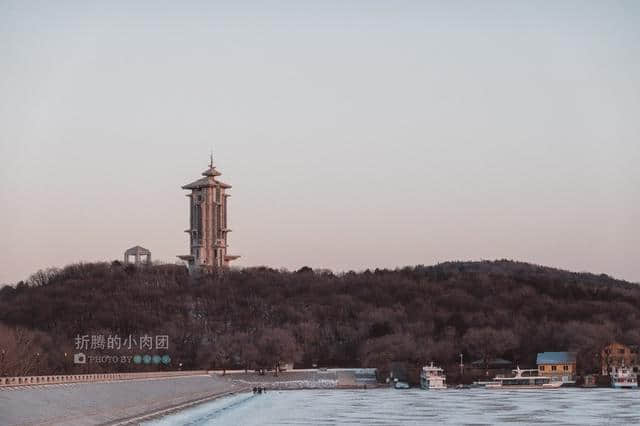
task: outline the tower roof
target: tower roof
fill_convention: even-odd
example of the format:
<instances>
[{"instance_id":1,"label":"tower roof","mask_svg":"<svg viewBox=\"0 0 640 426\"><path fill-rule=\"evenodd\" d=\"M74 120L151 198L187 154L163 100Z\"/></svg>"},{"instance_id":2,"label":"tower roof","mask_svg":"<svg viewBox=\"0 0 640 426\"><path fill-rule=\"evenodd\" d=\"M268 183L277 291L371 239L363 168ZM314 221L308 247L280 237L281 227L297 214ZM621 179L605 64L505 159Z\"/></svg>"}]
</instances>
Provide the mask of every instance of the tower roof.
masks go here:
<instances>
[{"instance_id":1,"label":"tower roof","mask_svg":"<svg viewBox=\"0 0 640 426\"><path fill-rule=\"evenodd\" d=\"M218 172L214 166L210 166L208 169L203 172L202 173L203 176L220 176L221 174L219 171Z\"/></svg>"},{"instance_id":2,"label":"tower roof","mask_svg":"<svg viewBox=\"0 0 640 426\"><path fill-rule=\"evenodd\" d=\"M210 158L209 168L202 173L203 176L219 176L222 174L216 170L214 165L213 164L213 155L211 151Z\"/></svg>"},{"instance_id":3,"label":"tower roof","mask_svg":"<svg viewBox=\"0 0 640 426\"><path fill-rule=\"evenodd\" d=\"M204 177L197 180L182 186L182 189L187 189L185 190L194 189L198 189L206 187L212 187L216 185L216 183L212 177Z\"/></svg>"},{"instance_id":4,"label":"tower roof","mask_svg":"<svg viewBox=\"0 0 640 426\"><path fill-rule=\"evenodd\" d=\"M213 164L213 156L211 155L208 169L202 172L203 177L185 185L181 188L187 190L198 189L206 187L213 187L218 185L222 188L231 188L231 185L218 181L215 178L218 176L222 176L220 172L216 170L215 166Z\"/></svg>"}]
</instances>

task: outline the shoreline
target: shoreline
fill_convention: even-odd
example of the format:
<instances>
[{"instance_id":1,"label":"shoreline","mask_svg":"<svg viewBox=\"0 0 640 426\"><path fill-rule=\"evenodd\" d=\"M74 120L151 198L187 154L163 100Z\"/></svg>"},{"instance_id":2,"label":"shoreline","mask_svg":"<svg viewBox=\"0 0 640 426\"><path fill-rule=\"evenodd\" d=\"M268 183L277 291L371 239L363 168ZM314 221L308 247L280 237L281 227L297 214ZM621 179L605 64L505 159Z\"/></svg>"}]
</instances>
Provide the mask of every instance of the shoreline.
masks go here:
<instances>
[{"instance_id":1,"label":"shoreline","mask_svg":"<svg viewBox=\"0 0 640 426\"><path fill-rule=\"evenodd\" d=\"M98 382L43 384L0 388L0 425L63 425L72 426L134 424L139 417L150 418L228 395L249 390L246 386L241 386L208 374L179 377Z\"/></svg>"},{"instance_id":2,"label":"shoreline","mask_svg":"<svg viewBox=\"0 0 640 426\"><path fill-rule=\"evenodd\" d=\"M100 425L117 426L137 424L162 418L215 400L251 392L255 386L271 391L376 390L389 388L389 384L373 382L371 377L364 376L360 370L358 375L352 370L318 371L298 371L292 370L280 373L276 376L239 372L222 375L212 371L189 376L91 382L32 385L0 388L0 425ZM571 387L570 389L598 389L594 388ZM448 390L461 390L452 385Z\"/></svg>"},{"instance_id":3,"label":"shoreline","mask_svg":"<svg viewBox=\"0 0 640 426\"><path fill-rule=\"evenodd\" d=\"M246 392L251 392L251 389L239 389L239 390L216 393L205 397L196 399L183 403L152 411L120 420L104 424L104 426L121 426L139 424L141 422L153 420L176 413L185 409L218 399Z\"/></svg>"},{"instance_id":4,"label":"shoreline","mask_svg":"<svg viewBox=\"0 0 640 426\"><path fill-rule=\"evenodd\" d=\"M108 425L112 426L133 424L158 418L211 401L245 392L251 393L254 386L274 390L373 389L379 387L365 369L337 369L330 370L281 371L277 376L240 372L222 373L214 371L179 372L175 375L163 373L164 377L132 375L121 375L117 377L92 376L76 377L48 376L51 380L17 380L0 387L0 424L5 425Z\"/></svg>"}]
</instances>

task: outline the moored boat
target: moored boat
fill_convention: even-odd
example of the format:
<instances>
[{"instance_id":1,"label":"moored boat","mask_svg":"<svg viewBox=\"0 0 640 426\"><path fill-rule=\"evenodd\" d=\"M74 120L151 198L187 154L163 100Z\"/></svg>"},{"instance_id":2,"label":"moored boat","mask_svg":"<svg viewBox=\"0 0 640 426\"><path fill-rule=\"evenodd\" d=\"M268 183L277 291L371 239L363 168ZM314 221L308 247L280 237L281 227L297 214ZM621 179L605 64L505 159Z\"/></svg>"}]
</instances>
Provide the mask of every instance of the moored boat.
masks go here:
<instances>
[{"instance_id":1,"label":"moored boat","mask_svg":"<svg viewBox=\"0 0 640 426\"><path fill-rule=\"evenodd\" d=\"M432 361L429 366L423 366L420 375L420 380L421 388L426 390L439 389L446 389L446 377L442 368L435 366Z\"/></svg>"},{"instance_id":2,"label":"moored boat","mask_svg":"<svg viewBox=\"0 0 640 426\"><path fill-rule=\"evenodd\" d=\"M523 369L518 368L512 371L516 374L512 377L495 377L492 382L486 383L485 388L490 389L556 389L562 386L562 381L553 381L551 377L542 376L538 376L538 370L534 369Z\"/></svg>"},{"instance_id":3,"label":"moored boat","mask_svg":"<svg viewBox=\"0 0 640 426\"><path fill-rule=\"evenodd\" d=\"M489 385L499 384L499 382L492 380L490 381L475 381L471 384L471 388L486 388L488 384Z\"/></svg>"},{"instance_id":4,"label":"moored boat","mask_svg":"<svg viewBox=\"0 0 640 426\"><path fill-rule=\"evenodd\" d=\"M638 388L637 376L633 372L631 368L622 365L621 367L615 368L611 376L611 383L613 388L626 389L633 389Z\"/></svg>"},{"instance_id":5,"label":"moored boat","mask_svg":"<svg viewBox=\"0 0 640 426\"><path fill-rule=\"evenodd\" d=\"M408 383L402 381L398 381L396 378L393 383L393 387L396 389L409 389L410 387Z\"/></svg>"}]
</instances>

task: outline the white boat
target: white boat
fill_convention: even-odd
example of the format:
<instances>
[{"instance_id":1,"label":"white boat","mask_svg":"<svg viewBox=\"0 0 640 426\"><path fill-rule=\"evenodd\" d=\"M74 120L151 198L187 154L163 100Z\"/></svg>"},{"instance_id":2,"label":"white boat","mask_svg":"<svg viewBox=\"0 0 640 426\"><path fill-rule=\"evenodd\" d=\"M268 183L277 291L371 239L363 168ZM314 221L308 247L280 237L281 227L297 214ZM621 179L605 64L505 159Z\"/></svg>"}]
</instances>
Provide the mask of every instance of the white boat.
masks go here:
<instances>
[{"instance_id":1,"label":"white boat","mask_svg":"<svg viewBox=\"0 0 640 426\"><path fill-rule=\"evenodd\" d=\"M420 380L421 388L426 390L437 389L446 389L446 377L442 368L435 366L432 361L429 366L423 366L421 372L420 376Z\"/></svg>"},{"instance_id":2,"label":"white boat","mask_svg":"<svg viewBox=\"0 0 640 426\"><path fill-rule=\"evenodd\" d=\"M485 388L489 385L492 385L499 384L499 382L492 380L490 381L475 381L469 386L472 388Z\"/></svg>"},{"instance_id":3,"label":"white boat","mask_svg":"<svg viewBox=\"0 0 640 426\"><path fill-rule=\"evenodd\" d=\"M623 366L615 368L611 376L612 387L616 388L627 389L633 389L638 388L637 376L633 372L631 368Z\"/></svg>"},{"instance_id":4,"label":"white boat","mask_svg":"<svg viewBox=\"0 0 640 426\"><path fill-rule=\"evenodd\" d=\"M551 377L543 376L538 376L538 369L526 369L522 370L518 367L517 369L511 371L515 373L514 377L495 377L492 382L486 383L485 388L490 389L556 389L561 387L563 383L560 381L553 381Z\"/></svg>"},{"instance_id":5,"label":"white boat","mask_svg":"<svg viewBox=\"0 0 640 426\"><path fill-rule=\"evenodd\" d=\"M409 389L410 387L408 383L402 381L398 381L398 379L395 379L393 383L393 387L396 389Z\"/></svg>"}]
</instances>

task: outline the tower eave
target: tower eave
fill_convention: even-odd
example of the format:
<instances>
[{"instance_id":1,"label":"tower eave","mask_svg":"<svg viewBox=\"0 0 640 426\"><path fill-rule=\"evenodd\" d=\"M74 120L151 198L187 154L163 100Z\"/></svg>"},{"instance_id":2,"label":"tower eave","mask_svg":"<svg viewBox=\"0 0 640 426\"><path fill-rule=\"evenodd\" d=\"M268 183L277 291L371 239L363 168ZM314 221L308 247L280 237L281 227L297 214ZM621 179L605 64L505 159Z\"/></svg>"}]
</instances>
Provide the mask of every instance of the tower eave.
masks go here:
<instances>
[{"instance_id":1,"label":"tower eave","mask_svg":"<svg viewBox=\"0 0 640 426\"><path fill-rule=\"evenodd\" d=\"M203 176L220 176L221 174L220 172L215 169L215 167L211 167L209 168L203 172L202 173Z\"/></svg>"},{"instance_id":2,"label":"tower eave","mask_svg":"<svg viewBox=\"0 0 640 426\"><path fill-rule=\"evenodd\" d=\"M180 188L187 190L199 189L205 187L211 187L215 185L215 181L214 180L208 177L204 177L204 178L199 179L183 186Z\"/></svg>"}]
</instances>

